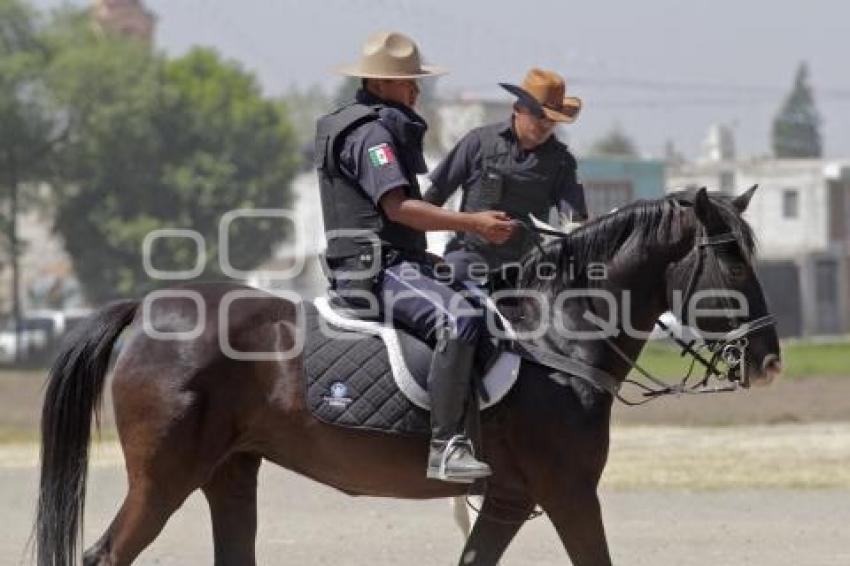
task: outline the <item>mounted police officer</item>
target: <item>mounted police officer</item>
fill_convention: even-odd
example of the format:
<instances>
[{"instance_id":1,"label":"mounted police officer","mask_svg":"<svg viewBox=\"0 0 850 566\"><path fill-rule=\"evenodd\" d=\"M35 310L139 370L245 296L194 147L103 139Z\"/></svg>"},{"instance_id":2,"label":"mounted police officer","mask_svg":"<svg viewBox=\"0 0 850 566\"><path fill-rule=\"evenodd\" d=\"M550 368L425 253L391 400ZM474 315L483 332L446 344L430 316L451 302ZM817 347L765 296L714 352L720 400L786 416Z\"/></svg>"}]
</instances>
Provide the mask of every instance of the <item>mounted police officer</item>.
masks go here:
<instances>
[{"instance_id":1,"label":"mounted police officer","mask_svg":"<svg viewBox=\"0 0 850 566\"><path fill-rule=\"evenodd\" d=\"M490 474L490 466L475 459L471 444L463 430L464 413L471 390L471 371L477 344L486 331L483 316L454 289L436 279L432 257L426 252L425 230L449 230L472 234L483 241L501 243L511 236L514 226L503 212L479 210L471 214L445 210L422 200L416 174L426 173L422 143L427 124L413 109L419 93L417 79L436 76L445 72L435 67L422 65L417 45L403 33L379 32L367 39L359 64L339 69L342 74L363 79L354 101L317 121L316 161L319 177L327 248L326 257L332 288L351 305L376 307L379 312L436 345L428 380L431 403L432 434L426 476L447 481L468 482Z\"/></svg>"},{"instance_id":2,"label":"mounted police officer","mask_svg":"<svg viewBox=\"0 0 850 566\"><path fill-rule=\"evenodd\" d=\"M556 206L563 226L586 220L588 215L582 186L577 179L575 159L566 146L553 136L556 123L573 123L581 108L581 99L565 95L566 87L564 79L555 72L533 68L527 74L521 86L499 83L502 87L517 97L511 119L475 129L460 140L430 176L432 184L423 199L441 207L460 186L464 190L460 210L471 212L496 209L525 220L531 215L546 221L552 208ZM526 231L517 231L508 241L493 243L473 233L460 232L447 244L445 261L452 265L455 278L463 281L481 278L488 271L517 260L533 246L533 235ZM469 269L476 264L484 269Z\"/></svg>"}]
</instances>

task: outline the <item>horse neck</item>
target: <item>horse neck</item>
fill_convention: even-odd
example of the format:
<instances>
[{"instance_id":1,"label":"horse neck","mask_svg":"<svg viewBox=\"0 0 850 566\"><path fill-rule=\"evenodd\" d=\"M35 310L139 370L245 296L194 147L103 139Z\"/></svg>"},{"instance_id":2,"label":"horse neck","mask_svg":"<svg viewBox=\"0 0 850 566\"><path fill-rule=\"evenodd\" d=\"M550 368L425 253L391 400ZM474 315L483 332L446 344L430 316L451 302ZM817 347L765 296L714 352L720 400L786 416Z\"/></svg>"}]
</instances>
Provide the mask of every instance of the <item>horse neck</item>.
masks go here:
<instances>
[{"instance_id":1,"label":"horse neck","mask_svg":"<svg viewBox=\"0 0 850 566\"><path fill-rule=\"evenodd\" d=\"M637 358L657 320L668 308L666 276L669 268L684 258L693 246L695 232L689 231L667 245L661 245L652 253L621 251L605 262L608 272L608 278L592 286L585 285L586 280L578 281L566 289L552 289L540 298L552 306L543 336L530 340L538 345L566 356L573 357L623 379L631 368L622 358L612 352L611 342L633 360ZM583 318L589 307L594 315L603 320L602 329L616 329L605 333L609 339L564 336L564 327L582 332L600 331L600 325ZM554 306L559 304L558 295L564 292L575 294L582 292L583 286L588 292L563 302L564 308L555 310ZM524 317L525 331L540 326L533 326L540 322L540 311L535 318L533 307L530 316ZM562 316L564 324L555 324L555 316ZM529 306L526 302L524 315L529 315ZM609 308L612 303L617 311L611 314ZM611 297L606 302L597 293Z\"/></svg>"}]
</instances>

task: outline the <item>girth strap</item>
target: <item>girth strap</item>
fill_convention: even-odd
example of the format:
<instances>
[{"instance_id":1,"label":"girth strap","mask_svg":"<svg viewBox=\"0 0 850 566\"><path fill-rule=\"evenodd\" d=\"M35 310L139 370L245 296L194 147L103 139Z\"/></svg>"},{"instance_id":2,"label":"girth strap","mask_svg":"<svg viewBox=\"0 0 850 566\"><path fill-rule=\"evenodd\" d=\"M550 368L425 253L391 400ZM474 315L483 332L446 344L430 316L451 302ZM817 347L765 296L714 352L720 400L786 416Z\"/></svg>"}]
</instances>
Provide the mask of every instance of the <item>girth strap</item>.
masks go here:
<instances>
[{"instance_id":1,"label":"girth strap","mask_svg":"<svg viewBox=\"0 0 850 566\"><path fill-rule=\"evenodd\" d=\"M527 343L515 341L511 343L510 348L516 354L527 360L568 374L582 379L597 388L614 396L618 395L621 383L611 374L572 358L567 357Z\"/></svg>"}]
</instances>

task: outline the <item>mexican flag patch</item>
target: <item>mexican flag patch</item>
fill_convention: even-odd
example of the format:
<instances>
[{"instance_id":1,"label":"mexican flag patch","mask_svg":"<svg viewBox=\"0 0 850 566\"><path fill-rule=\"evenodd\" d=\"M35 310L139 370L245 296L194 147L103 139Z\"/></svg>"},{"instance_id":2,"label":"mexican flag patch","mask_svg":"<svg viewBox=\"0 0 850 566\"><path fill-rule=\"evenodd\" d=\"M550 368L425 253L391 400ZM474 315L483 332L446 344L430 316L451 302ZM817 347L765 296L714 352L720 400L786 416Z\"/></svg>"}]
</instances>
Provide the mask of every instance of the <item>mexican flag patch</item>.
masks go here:
<instances>
[{"instance_id":1,"label":"mexican flag patch","mask_svg":"<svg viewBox=\"0 0 850 566\"><path fill-rule=\"evenodd\" d=\"M369 148L368 152L370 160L373 166L380 167L391 164L395 161L395 157L391 147L387 143L383 143Z\"/></svg>"}]
</instances>

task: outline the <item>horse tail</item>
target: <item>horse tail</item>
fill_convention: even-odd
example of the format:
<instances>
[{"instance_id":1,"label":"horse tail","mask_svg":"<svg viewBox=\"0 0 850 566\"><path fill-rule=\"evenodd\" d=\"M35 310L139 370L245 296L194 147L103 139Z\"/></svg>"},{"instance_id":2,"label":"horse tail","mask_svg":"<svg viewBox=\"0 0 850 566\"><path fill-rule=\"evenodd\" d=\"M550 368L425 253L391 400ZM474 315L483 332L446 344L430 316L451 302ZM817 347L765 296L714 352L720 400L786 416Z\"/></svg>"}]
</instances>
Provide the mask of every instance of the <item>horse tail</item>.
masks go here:
<instances>
[{"instance_id":1,"label":"horse tail","mask_svg":"<svg viewBox=\"0 0 850 566\"><path fill-rule=\"evenodd\" d=\"M42 566L75 566L77 562L77 546L82 534L92 419L93 415L99 428L102 396L113 345L124 328L132 322L140 301L119 301L106 306L80 325L64 343L49 373L41 420L41 461L39 494L35 530L37 549L37 565Z\"/></svg>"}]
</instances>

